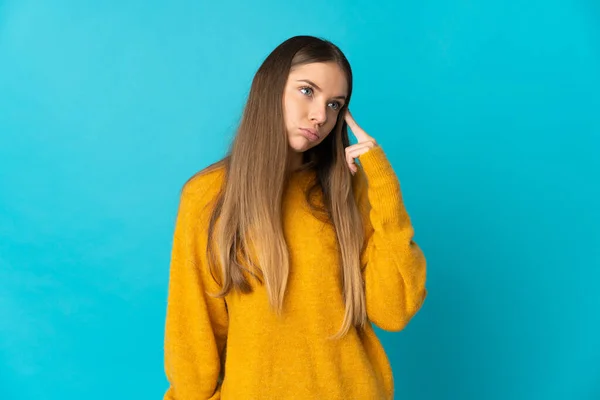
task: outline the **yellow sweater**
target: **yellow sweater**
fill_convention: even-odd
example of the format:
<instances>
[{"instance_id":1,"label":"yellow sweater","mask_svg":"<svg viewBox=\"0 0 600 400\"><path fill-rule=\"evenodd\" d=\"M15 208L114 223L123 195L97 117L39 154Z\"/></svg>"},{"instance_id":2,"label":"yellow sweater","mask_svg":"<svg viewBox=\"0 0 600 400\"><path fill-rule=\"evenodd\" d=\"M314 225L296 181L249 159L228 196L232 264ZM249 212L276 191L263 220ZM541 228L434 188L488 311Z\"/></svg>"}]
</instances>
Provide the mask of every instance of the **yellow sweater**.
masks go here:
<instances>
[{"instance_id":1,"label":"yellow sweater","mask_svg":"<svg viewBox=\"0 0 600 400\"><path fill-rule=\"evenodd\" d=\"M242 295L232 291L223 299L216 299L205 293L216 293L218 288L207 267L205 250L210 206L222 182L223 172L218 170L197 176L184 187L175 228L171 265L165 335L165 369L170 386L164 396L164 400L289 400L356 400L393 399L393 380L389 361L370 323L394 332L403 329L421 306L425 298L426 264L422 252L413 240L413 229L403 203L398 180L381 147L377 147L358 157L363 173L356 174L354 191L366 225L366 247L361 255L369 323L362 333L353 328L339 341L327 339L341 328L344 311L335 234L332 227L312 216L305 202L303 191L312 178L313 171L296 172L291 179L283 201L284 232L290 255L290 272L282 316L278 318L270 308L265 288L257 285L253 293ZM219 374L224 366L224 381L219 385Z\"/></svg>"}]
</instances>

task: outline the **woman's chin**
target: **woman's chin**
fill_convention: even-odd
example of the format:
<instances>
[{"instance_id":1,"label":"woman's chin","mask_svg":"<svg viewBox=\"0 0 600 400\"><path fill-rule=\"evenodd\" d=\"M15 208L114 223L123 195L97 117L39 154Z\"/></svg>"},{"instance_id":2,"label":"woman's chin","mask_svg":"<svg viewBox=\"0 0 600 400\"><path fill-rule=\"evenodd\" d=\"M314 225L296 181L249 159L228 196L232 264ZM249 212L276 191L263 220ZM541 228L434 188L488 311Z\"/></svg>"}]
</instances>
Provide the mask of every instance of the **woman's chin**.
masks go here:
<instances>
[{"instance_id":1,"label":"woman's chin","mask_svg":"<svg viewBox=\"0 0 600 400\"><path fill-rule=\"evenodd\" d=\"M312 143L311 143L306 139L302 137L294 137L289 140L289 146L292 151L299 153L301 153L311 148L312 147Z\"/></svg>"}]
</instances>

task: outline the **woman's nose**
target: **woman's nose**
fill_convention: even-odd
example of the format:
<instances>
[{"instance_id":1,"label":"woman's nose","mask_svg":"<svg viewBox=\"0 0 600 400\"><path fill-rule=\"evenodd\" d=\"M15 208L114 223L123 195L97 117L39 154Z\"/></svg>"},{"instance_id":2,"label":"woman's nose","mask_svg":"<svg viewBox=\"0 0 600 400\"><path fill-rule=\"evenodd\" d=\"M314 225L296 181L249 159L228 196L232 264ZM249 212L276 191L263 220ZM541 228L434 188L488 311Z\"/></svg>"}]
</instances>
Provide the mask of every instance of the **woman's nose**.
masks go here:
<instances>
[{"instance_id":1,"label":"woman's nose","mask_svg":"<svg viewBox=\"0 0 600 400\"><path fill-rule=\"evenodd\" d=\"M326 122L327 116L326 108L322 106L319 105L312 108L310 112L310 120L314 123L320 124L324 124Z\"/></svg>"}]
</instances>

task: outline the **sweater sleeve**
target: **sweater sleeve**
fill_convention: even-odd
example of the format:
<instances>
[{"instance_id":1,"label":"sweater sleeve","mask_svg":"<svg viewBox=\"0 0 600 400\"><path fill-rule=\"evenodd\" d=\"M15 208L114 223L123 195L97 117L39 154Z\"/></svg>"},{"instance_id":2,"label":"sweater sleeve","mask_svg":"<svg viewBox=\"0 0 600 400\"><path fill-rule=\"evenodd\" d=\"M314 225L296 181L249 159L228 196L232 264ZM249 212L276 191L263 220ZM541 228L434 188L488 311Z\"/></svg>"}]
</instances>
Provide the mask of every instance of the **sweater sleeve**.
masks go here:
<instances>
[{"instance_id":1,"label":"sweater sleeve","mask_svg":"<svg viewBox=\"0 0 600 400\"><path fill-rule=\"evenodd\" d=\"M206 259L198 256L204 252L206 240L200 239L208 223L198 216L200 205L196 195L192 195L185 187L181 197L176 221L171 258L164 346L165 372L170 385L164 396L164 400L220 399L220 376L222 370L228 323L227 309L224 299L211 297L208 293L216 293L218 288L206 266L200 259Z\"/></svg>"},{"instance_id":2,"label":"sweater sleeve","mask_svg":"<svg viewBox=\"0 0 600 400\"><path fill-rule=\"evenodd\" d=\"M361 254L361 267L363 271L368 319L383 330L398 331L403 329L420 308L427 294L425 286L426 278L426 261L420 248L413 240L414 231L408 214L404 206L399 181L381 147L375 147L359 157L361 167L356 175L358 205L362 215L365 228L365 242Z\"/></svg>"}]
</instances>

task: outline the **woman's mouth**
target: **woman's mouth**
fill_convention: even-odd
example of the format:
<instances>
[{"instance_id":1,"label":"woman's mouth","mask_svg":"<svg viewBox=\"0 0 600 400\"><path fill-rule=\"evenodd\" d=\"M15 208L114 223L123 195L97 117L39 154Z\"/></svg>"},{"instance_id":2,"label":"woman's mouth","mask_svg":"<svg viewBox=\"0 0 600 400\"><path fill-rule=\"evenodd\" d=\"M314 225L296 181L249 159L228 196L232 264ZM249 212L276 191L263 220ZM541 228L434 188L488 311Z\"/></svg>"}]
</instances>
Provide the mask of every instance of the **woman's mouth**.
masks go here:
<instances>
[{"instance_id":1,"label":"woman's mouth","mask_svg":"<svg viewBox=\"0 0 600 400\"><path fill-rule=\"evenodd\" d=\"M314 130L307 129L303 128L300 128L300 131L303 135L304 136L311 141L315 141L319 139L319 137Z\"/></svg>"}]
</instances>

